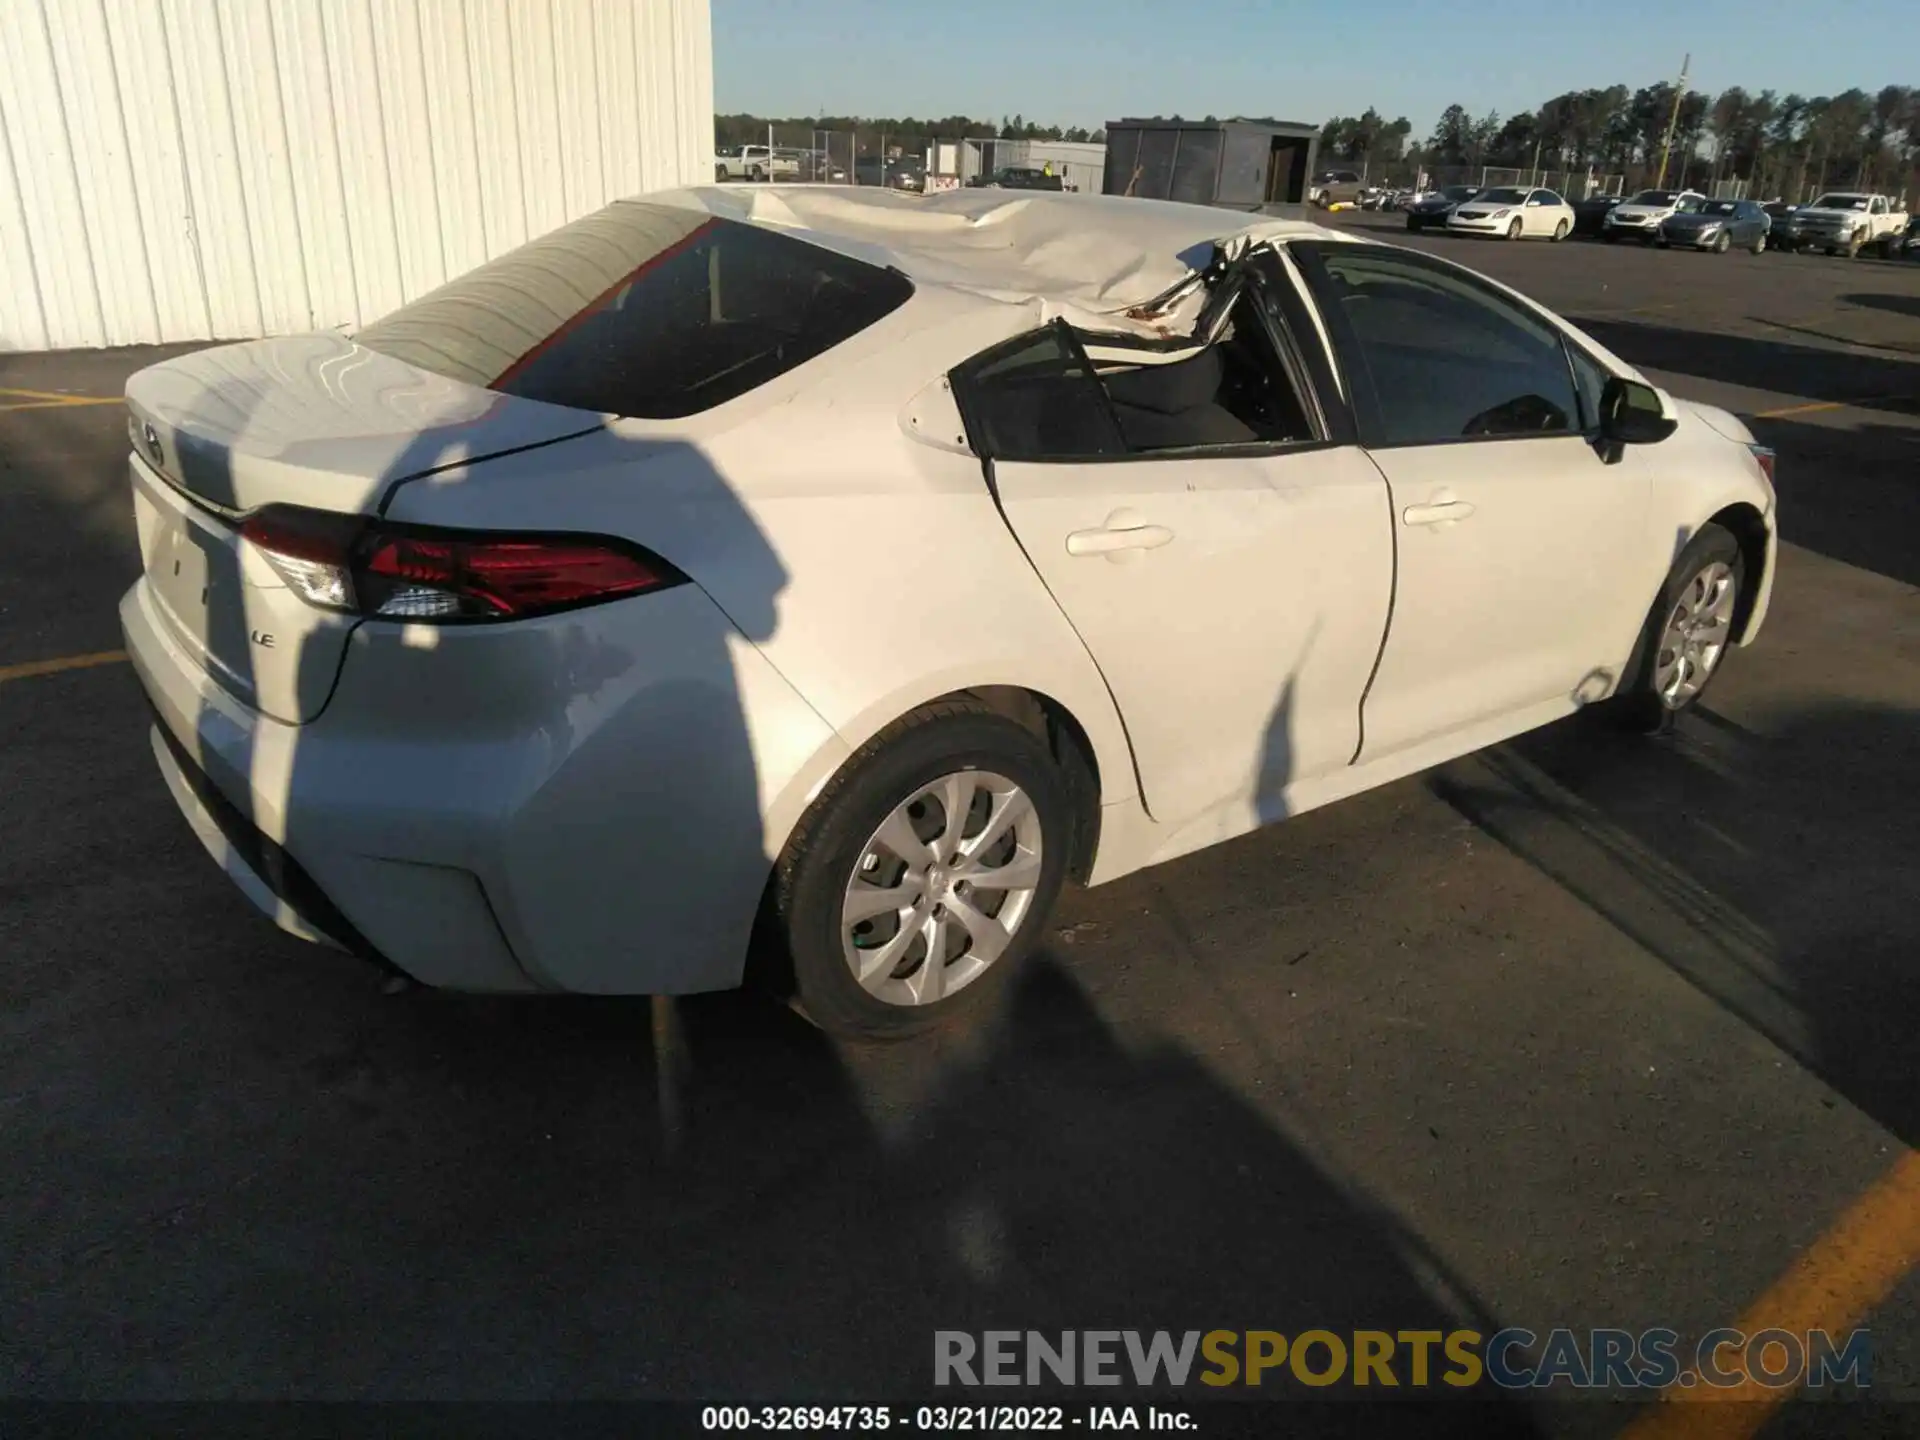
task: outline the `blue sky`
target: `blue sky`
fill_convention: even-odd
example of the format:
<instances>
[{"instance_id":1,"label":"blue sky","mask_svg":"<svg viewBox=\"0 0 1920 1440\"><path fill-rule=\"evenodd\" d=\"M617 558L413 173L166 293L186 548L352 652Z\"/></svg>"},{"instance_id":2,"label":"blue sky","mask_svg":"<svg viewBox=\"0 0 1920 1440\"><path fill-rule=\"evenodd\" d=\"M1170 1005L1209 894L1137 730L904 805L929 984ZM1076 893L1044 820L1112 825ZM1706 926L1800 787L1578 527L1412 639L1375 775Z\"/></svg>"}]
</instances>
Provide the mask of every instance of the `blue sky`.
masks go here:
<instances>
[{"instance_id":1,"label":"blue sky","mask_svg":"<svg viewBox=\"0 0 1920 1440\"><path fill-rule=\"evenodd\" d=\"M1619 83L1637 86L1675 77L1684 52L1693 52L1690 86L1713 93L1733 84L1810 94L1920 82L1913 0L1610 0L1578 6L1499 0L1376 0L1371 4L1261 0L929 0L711 0L717 109L775 115L826 113L917 116L1022 114L1041 124L1094 126L1124 114L1267 115L1316 123L1374 105L1390 118L1405 113L1422 136L1449 102L1507 115L1568 89Z\"/></svg>"}]
</instances>

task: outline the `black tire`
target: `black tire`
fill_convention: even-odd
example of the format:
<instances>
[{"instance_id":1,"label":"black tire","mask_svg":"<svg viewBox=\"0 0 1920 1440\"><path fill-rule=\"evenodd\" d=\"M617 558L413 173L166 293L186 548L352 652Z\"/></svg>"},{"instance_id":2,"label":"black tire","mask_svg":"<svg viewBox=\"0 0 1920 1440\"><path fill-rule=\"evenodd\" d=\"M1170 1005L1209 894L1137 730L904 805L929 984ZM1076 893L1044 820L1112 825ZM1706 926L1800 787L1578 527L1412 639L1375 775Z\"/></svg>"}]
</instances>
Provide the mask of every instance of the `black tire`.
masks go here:
<instances>
[{"instance_id":1,"label":"black tire","mask_svg":"<svg viewBox=\"0 0 1920 1440\"><path fill-rule=\"evenodd\" d=\"M766 181L766 173L759 165L749 167L747 178L752 182L758 183Z\"/></svg>"},{"instance_id":2,"label":"black tire","mask_svg":"<svg viewBox=\"0 0 1920 1440\"><path fill-rule=\"evenodd\" d=\"M1763 232L1754 241L1750 248L1750 253L1756 256L1764 254L1768 247L1768 236Z\"/></svg>"},{"instance_id":3,"label":"black tire","mask_svg":"<svg viewBox=\"0 0 1920 1440\"><path fill-rule=\"evenodd\" d=\"M1714 523L1703 525L1683 549L1650 608L1620 687L1605 708L1609 718L1622 728L1638 733L1659 734L1670 730L1677 715L1698 703L1725 664L1724 652L1699 691L1675 705L1669 705L1657 691L1654 681L1659 655L1659 642L1667 620L1685 587L1711 562L1725 562L1732 571L1735 590L1734 610L1737 615L1745 587L1744 561L1740 546L1731 532Z\"/></svg>"},{"instance_id":4,"label":"black tire","mask_svg":"<svg viewBox=\"0 0 1920 1440\"><path fill-rule=\"evenodd\" d=\"M918 1034L986 1000L1005 983L1041 935L1066 873L1072 839L1072 815L1063 776L1043 737L976 700L952 700L921 707L877 735L842 768L802 818L776 866L769 897L771 938L783 947L798 1010L819 1028L844 1039L895 1040ZM841 938L841 903L870 837L896 807L945 774L988 769L1020 785L1032 802L1042 837L1042 871L1030 906L1000 958L958 992L925 1005L892 1005L864 991L848 966Z\"/></svg>"}]
</instances>

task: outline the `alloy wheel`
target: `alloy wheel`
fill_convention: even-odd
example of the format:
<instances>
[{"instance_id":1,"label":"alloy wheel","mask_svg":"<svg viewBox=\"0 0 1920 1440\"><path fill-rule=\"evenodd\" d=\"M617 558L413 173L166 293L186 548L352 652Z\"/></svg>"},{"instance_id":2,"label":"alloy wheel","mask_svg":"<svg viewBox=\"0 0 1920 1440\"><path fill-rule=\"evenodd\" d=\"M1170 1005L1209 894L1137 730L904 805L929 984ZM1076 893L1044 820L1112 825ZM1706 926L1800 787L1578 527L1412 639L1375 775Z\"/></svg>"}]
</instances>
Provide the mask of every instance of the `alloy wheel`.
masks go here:
<instances>
[{"instance_id":1,"label":"alloy wheel","mask_svg":"<svg viewBox=\"0 0 1920 1440\"><path fill-rule=\"evenodd\" d=\"M1731 566L1716 559L1697 572L1678 593L1661 634L1655 665L1654 686L1663 704L1670 710L1679 710L1700 693L1716 668L1730 640L1737 585Z\"/></svg>"},{"instance_id":2,"label":"alloy wheel","mask_svg":"<svg viewBox=\"0 0 1920 1440\"><path fill-rule=\"evenodd\" d=\"M1031 912L1044 867L1040 818L1029 796L1015 781L985 770L952 772L919 788L891 812L864 844L843 896L841 924L843 954L856 982L873 998L898 1006L929 1005L976 981L999 959Z\"/></svg>"}]
</instances>

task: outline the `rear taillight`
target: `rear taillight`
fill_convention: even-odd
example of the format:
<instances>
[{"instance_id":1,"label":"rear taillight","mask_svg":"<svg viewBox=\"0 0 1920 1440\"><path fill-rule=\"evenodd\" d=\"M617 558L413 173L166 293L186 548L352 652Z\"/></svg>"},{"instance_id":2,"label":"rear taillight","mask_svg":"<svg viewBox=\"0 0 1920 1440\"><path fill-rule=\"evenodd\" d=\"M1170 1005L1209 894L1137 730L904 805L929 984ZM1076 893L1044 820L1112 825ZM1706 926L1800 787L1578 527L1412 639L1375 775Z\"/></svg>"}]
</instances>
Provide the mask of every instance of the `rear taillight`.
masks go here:
<instances>
[{"instance_id":1,"label":"rear taillight","mask_svg":"<svg viewBox=\"0 0 1920 1440\"><path fill-rule=\"evenodd\" d=\"M245 519L241 534L301 598L316 607L369 617L424 621L478 621L515 619L627 597L684 583L685 577L663 561L626 542L595 536L506 534L394 524L288 506L268 506Z\"/></svg>"},{"instance_id":2,"label":"rear taillight","mask_svg":"<svg viewBox=\"0 0 1920 1440\"><path fill-rule=\"evenodd\" d=\"M1771 448L1757 444L1749 444L1749 449L1770 485L1774 482L1775 472L1776 452Z\"/></svg>"}]
</instances>

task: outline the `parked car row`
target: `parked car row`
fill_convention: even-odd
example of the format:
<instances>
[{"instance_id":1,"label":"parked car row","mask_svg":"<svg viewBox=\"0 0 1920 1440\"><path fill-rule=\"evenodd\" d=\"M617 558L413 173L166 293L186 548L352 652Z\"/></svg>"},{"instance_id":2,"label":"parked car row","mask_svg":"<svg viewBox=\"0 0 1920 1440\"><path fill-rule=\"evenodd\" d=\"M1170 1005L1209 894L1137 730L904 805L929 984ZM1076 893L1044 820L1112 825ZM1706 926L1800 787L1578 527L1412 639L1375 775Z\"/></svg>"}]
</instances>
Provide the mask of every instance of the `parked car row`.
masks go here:
<instances>
[{"instance_id":1,"label":"parked car row","mask_svg":"<svg viewBox=\"0 0 1920 1440\"><path fill-rule=\"evenodd\" d=\"M1897 197L1861 192L1831 192L1806 206L1741 199L1710 198L1693 190L1645 189L1631 196L1595 195L1571 204L1551 189L1456 185L1415 198L1406 206L1408 230L1442 229L1456 233L1474 233L1514 240L1537 235L1560 241L1570 234L1596 237L1610 244L1626 241L1723 253L1736 248L1758 255L1770 248L1789 252L1822 248L1827 254L1854 256L1869 250L1888 258L1920 254L1920 232Z\"/></svg>"}]
</instances>

